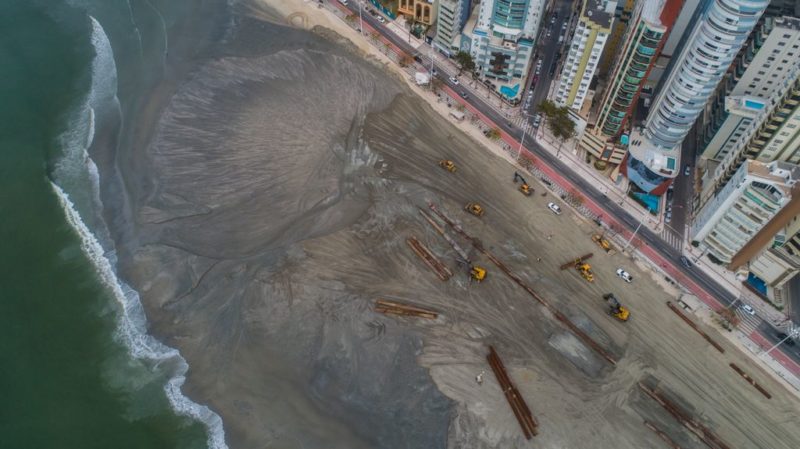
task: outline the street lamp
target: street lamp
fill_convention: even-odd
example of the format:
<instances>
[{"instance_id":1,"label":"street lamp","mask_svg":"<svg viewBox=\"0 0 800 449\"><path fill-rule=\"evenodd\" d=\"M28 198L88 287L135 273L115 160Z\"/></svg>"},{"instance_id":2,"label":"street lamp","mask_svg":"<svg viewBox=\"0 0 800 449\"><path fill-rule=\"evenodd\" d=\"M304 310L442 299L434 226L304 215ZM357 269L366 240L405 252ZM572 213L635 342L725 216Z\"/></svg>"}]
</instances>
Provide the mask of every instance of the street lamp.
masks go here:
<instances>
[{"instance_id":1,"label":"street lamp","mask_svg":"<svg viewBox=\"0 0 800 449\"><path fill-rule=\"evenodd\" d=\"M359 10L359 32L362 36L364 35L363 24L362 9L362 5L363 1L359 0L358 2Z\"/></svg>"},{"instance_id":2,"label":"street lamp","mask_svg":"<svg viewBox=\"0 0 800 449\"><path fill-rule=\"evenodd\" d=\"M639 223L634 232L628 240L622 250L622 252L625 252L627 248L635 237L642 225L646 217L646 213L644 213Z\"/></svg>"},{"instance_id":3,"label":"street lamp","mask_svg":"<svg viewBox=\"0 0 800 449\"><path fill-rule=\"evenodd\" d=\"M518 148L518 152L516 160L519 162L521 158L521 153L523 145L524 140L527 132L528 131L529 117L527 117L525 121L523 123L522 132L522 136L520 140Z\"/></svg>"}]
</instances>

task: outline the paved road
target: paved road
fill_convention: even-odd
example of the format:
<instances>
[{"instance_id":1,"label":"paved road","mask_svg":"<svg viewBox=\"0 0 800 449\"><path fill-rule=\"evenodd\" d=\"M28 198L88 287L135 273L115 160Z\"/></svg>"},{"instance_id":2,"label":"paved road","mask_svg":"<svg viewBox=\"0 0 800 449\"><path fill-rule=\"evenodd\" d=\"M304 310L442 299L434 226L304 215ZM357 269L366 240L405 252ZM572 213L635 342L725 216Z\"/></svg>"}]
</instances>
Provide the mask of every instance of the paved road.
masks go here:
<instances>
[{"instance_id":1,"label":"paved road","mask_svg":"<svg viewBox=\"0 0 800 449\"><path fill-rule=\"evenodd\" d=\"M735 296L700 270L687 269L680 262L681 251L662 239L647 227L641 226L638 236L644 243L649 257L673 274L677 281L683 284L693 283L707 292L719 303L727 306L735 300ZM577 174L534 140L529 134L525 140L525 148L585 195L587 199L596 204L610 217L627 227L629 232L637 228L639 221L612 200L604 195L586 180ZM522 137L522 130L510 123L493 108L487 104L485 99L468 96L467 101L472 107L497 125L507 135L518 142ZM416 54L416 50L400 37L388 30L369 14L364 14L363 21L378 32L394 46L409 54ZM465 93L464 89L450 81L443 75L444 71L434 60L433 65L445 85L457 93ZM762 330L770 328L769 324L762 322L759 326L759 331L765 339L774 343L778 341L774 331ZM782 345L779 349L796 363L800 364L800 353ZM425 67L431 67L431 60L425 55L421 55ZM358 15L358 6L351 3L349 7ZM609 219L600 217L606 223Z\"/></svg>"}]
</instances>

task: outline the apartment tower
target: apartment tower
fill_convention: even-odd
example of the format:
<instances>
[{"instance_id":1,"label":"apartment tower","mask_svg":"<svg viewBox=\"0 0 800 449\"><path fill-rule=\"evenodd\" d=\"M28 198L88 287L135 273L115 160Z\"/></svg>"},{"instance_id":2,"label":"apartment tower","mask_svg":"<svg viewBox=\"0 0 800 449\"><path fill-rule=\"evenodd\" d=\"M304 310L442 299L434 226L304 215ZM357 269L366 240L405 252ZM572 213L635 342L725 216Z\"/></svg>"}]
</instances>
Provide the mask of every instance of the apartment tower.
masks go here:
<instances>
[{"instance_id":1,"label":"apartment tower","mask_svg":"<svg viewBox=\"0 0 800 449\"><path fill-rule=\"evenodd\" d=\"M659 195L664 193L672 179L680 173L680 145L689 132L733 60L769 3L767 0L715 0L707 4L661 89L658 93L643 130L635 130L632 134L626 166L622 167L629 180L643 191Z\"/></svg>"}]
</instances>

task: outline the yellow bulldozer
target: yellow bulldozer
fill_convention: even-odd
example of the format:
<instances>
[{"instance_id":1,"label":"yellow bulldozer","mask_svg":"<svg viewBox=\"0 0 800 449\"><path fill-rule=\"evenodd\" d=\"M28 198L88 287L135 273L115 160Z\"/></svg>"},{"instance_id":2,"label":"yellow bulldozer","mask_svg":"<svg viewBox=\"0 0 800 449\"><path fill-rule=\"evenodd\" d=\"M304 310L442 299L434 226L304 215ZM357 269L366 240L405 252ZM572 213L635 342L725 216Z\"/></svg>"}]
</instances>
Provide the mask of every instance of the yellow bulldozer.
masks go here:
<instances>
[{"instance_id":1,"label":"yellow bulldozer","mask_svg":"<svg viewBox=\"0 0 800 449\"><path fill-rule=\"evenodd\" d=\"M443 168L452 173L456 171L456 167L453 161L451 160L444 160L444 159L439 161L439 166Z\"/></svg>"},{"instance_id":2,"label":"yellow bulldozer","mask_svg":"<svg viewBox=\"0 0 800 449\"><path fill-rule=\"evenodd\" d=\"M610 241L599 234L594 234L591 239L606 252L613 255L617 251L613 247Z\"/></svg>"},{"instance_id":3,"label":"yellow bulldozer","mask_svg":"<svg viewBox=\"0 0 800 449\"><path fill-rule=\"evenodd\" d=\"M628 309L620 304L620 303L617 299L612 293L608 293L602 297L608 302L609 306L608 313L612 316L621 321L624 322L628 321L630 317L630 313Z\"/></svg>"},{"instance_id":4,"label":"yellow bulldozer","mask_svg":"<svg viewBox=\"0 0 800 449\"><path fill-rule=\"evenodd\" d=\"M465 207L465 210L474 215L478 217L482 217L483 216L485 212L483 208L477 203L473 202L469 202Z\"/></svg>"}]
</instances>

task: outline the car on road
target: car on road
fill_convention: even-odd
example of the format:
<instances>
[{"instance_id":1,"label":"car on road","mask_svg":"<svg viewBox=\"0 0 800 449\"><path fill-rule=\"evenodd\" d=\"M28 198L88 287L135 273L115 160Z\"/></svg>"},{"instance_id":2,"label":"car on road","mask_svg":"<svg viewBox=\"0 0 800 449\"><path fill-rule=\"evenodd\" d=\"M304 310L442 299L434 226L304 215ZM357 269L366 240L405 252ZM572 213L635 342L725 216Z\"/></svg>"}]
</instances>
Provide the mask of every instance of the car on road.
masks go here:
<instances>
[{"instance_id":1,"label":"car on road","mask_svg":"<svg viewBox=\"0 0 800 449\"><path fill-rule=\"evenodd\" d=\"M457 78L453 76L451 76L450 78L449 76L449 81L454 84L457 85L459 85L459 82Z\"/></svg>"},{"instance_id":2,"label":"car on road","mask_svg":"<svg viewBox=\"0 0 800 449\"><path fill-rule=\"evenodd\" d=\"M413 58L417 63L421 63L423 62L420 56L419 55L415 55Z\"/></svg>"},{"instance_id":3,"label":"car on road","mask_svg":"<svg viewBox=\"0 0 800 449\"><path fill-rule=\"evenodd\" d=\"M784 343L788 346L794 346L795 344L793 338L788 338L787 339L788 335L782 332L778 332L774 335L780 340L784 340L785 339Z\"/></svg>"},{"instance_id":4,"label":"car on road","mask_svg":"<svg viewBox=\"0 0 800 449\"><path fill-rule=\"evenodd\" d=\"M681 264L685 267L687 268L691 268L692 266L692 264L687 257L683 256L681 256L680 259Z\"/></svg>"},{"instance_id":5,"label":"car on road","mask_svg":"<svg viewBox=\"0 0 800 449\"><path fill-rule=\"evenodd\" d=\"M689 176L691 172L691 167L688 165L686 165L684 170L684 174L685 176Z\"/></svg>"},{"instance_id":6,"label":"car on road","mask_svg":"<svg viewBox=\"0 0 800 449\"><path fill-rule=\"evenodd\" d=\"M566 30L567 27L567 23L565 22L563 23L562 24L561 30L562 28L562 30Z\"/></svg>"},{"instance_id":7,"label":"car on road","mask_svg":"<svg viewBox=\"0 0 800 449\"><path fill-rule=\"evenodd\" d=\"M461 97L468 100L469 96L465 91L461 91L460 94Z\"/></svg>"},{"instance_id":8,"label":"car on road","mask_svg":"<svg viewBox=\"0 0 800 449\"><path fill-rule=\"evenodd\" d=\"M669 212L668 210L665 216L665 223L669 224L671 222L672 214L671 209Z\"/></svg>"},{"instance_id":9,"label":"car on road","mask_svg":"<svg viewBox=\"0 0 800 449\"><path fill-rule=\"evenodd\" d=\"M379 15L378 15L377 19L381 24L385 24L386 22L386 21L383 16Z\"/></svg>"},{"instance_id":10,"label":"car on road","mask_svg":"<svg viewBox=\"0 0 800 449\"><path fill-rule=\"evenodd\" d=\"M556 20L556 16L552 16L554 17L551 17L551 19L550 23L553 24L554 24Z\"/></svg>"},{"instance_id":11,"label":"car on road","mask_svg":"<svg viewBox=\"0 0 800 449\"><path fill-rule=\"evenodd\" d=\"M339 0L340 3L346 6L348 5L348 0Z\"/></svg>"},{"instance_id":12,"label":"car on road","mask_svg":"<svg viewBox=\"0 0 800 449\"><path fill-rule=\"evenodd\" d=\"M551 211L557 215L559 215L561 214L561 210L559 206L556 204L552 202L549 202L547 206Z\"/></svg>"},{"instance_id":13,"label":"car on road","mask_svg":"<svg viewBox=\"0 0 800 449\"><path fill-rule=\"evenodd\" d=\"M434 68L435 69L432 69L431 73L433 76L437 76L438 75L438 71Z\"/></svg>"},{"instance_id":14,"label":"car on road","mask_svg":"<svg viewBox=\"0 0 800 449\"><path fill-rule=\"evenodd\" d=\"M532 83L535 85L538 81L539 80L539 76L540 75L536 74L533 79Z\"/></svg>"},{"instance_id":15,"label":"car on road","mask_svg":"<svg viewBox=\"0 0 800 449\"><path fill-rule=\"evenodd\" d=\"M548 29L546 35L547 39L548 38L551 36L552 32L550 29Z\"/></svg>"},{"instance_id":16,"label":"car on road","mask_svg":"<svg viewBox=\"0 0 800 449\"><path fill-rule=\"evenodd\" d=\"M540 114L536 114L533 121L533 126L537 129L539 125L541 120L541 116Z\"/></svg>"},{"instance_id":17,"label":"car on road","mask_svg":"<svg viewBox=\"0 0 800 449\"><path fill-rule=\"evenodd\" d=\"M749 305L747 304L742 304L740 308L742 311L752 316L755 316L756 314L755 310Z\"/></svg>"},{"instance_id":18,"label":"car on road","mask_svg":"<svg viewBox=\"0 0 800 449\"><path fill-rule=\"evenodd\" d=\"M622 268L618 268L616 271L617 276L621 278L628 283L632 282L633 278L629 273Z\"/></svg>"}]
</instances>

